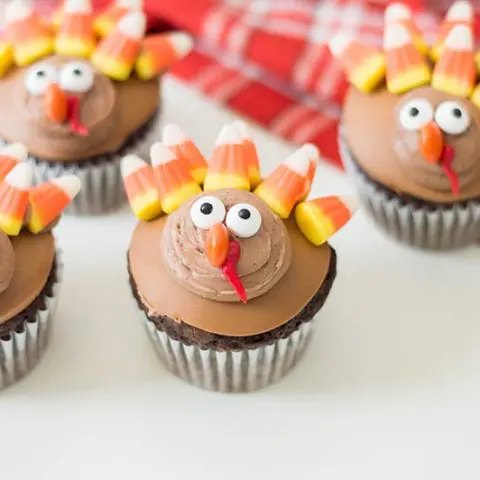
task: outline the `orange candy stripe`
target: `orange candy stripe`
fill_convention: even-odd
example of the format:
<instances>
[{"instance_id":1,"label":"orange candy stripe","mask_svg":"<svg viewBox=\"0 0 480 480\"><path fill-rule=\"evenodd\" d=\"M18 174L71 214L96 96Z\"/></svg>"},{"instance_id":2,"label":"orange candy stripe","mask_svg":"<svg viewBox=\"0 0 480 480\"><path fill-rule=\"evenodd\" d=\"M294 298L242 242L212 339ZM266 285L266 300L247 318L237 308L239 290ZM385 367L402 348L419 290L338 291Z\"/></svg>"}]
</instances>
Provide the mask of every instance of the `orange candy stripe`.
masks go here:
<instances>
[{"instance_id":1,"label":"orange candy stripe","mask_svg":"<svg viewBox=\"0 0 480 480\"><path fill-rule=\"evenodd\" d=\"M171 65L178 59L178 55L169 40L167 35L163 34L148 37L144 40L142 45L145 52L149 57L149 59L152 63L156 71L160 71L167 68Z\"/></svg>"},{"instance_id":2,"label":"orange candy stripe","mask_svg":"<svg viewBox=\"0 0 480 480\"><path fill-rule=\"evenodd\" d=\"M8 173L18 164L18 161L11 157L6 155L1 155L0 153L0 180L3 180Z\"/></svg>"},{"instance_id":3,"label":"orange candy stripe","mask_svg":"<svg viewBox=\"0 0 480 480\"><path fill-rule=\"evenodd\" d=\"M124 180L125 189L127 193L128 199L133 199L141 195L147 191L155 187L155 178L153 169L150 165L146 165L127 176Z\"/></svg>"},{"instance_id":4,"label":"orange candy stripe","mask_svg":"<svg viewBox=\"0 0 480 480\"><path fill-rule=\"evenodd\" d=\"M16 220L23 220L28 204L29 191L25 190L20 190L11 186L6 182L0 183L0 212Z\"/></svg>"},{"instance_id":5,"label":"orange candy stripe","mask_svg":"<svg viewBox=\"0 0 480 480\"><path fill-rule=\"evenodd\" d=\"M223 144L215 147L215 149L208 170L209 173L219 173L234 174L244 176L248 178L248 166L246 162L243 148L243 144Z\"/></svg>"},{"instance_id":6,"label":"orange candy stripe","mask_svg":"<svg viewBox=\"0 0 480 480\"><path fill-rule=\"evenodd\" d=\"M354 71L356 68L374 55L380 53L374 48L357 41L352 41L346 48L340 56L342 62L345 69L350 72Z\"/></svg>"},{"instance_id":7,"label":"orange candy stripe","mask_svg":"<svg viewBox=\"0 0 480 480\"><path fill-rule=\"evenodd\" d=\"M94 34L92 24L92 16L89 14L84 14L77 13L73 14L69 14L64 17L59 35L63 35L76 38L91 40Z\"/></svg>"},{"instance_id":8,"label":"orange candy stripe","mask_svg":"<svg viewBox=\"0 0 480 480\"><path fill-rule=\"evenodd\" d=\"M312 202L317 208L321 209L334 225L337 230L344 226L351 218L352 214L348 207L337 197L325 197L321 198L312 200Z\"/></svg>"},{"instance_id":9,"label":"orange candy stripe","mask_svg":"<svg viewBox=\"0 0 480 480\"><path fill-rule=\"evenodd\" d=\"M167 163L153 166L153 168L156 179L157 188L161 201L169 195L175 192L186 184L195 183L189 172L185 162L177 158L175 158Z\"/></svg>"},{"instance_id":10,"label":"orange candy stripe","mask_svg":"<svg viewBox=\"0 0 480 480\"><path fill-rule=\"evenodd\" d=\"M422 56L413 44L407 44L409 45L404 45L396 49L389 50L387 53L387 62L388 66L387 71L387 78L391 78L411 68L425 63Z\"/></svg>"},{"instance_id":11,"label":"orange candy stripe","mask_svg":"<svg viewBox=\"0 0 480 480\"><path fill-rule=\"evenodd\" d=\"M31 189L29 195L29 200L37 215L43 224L45 226L46 226L55 220L64 209L68 206L71 201L70 197L66 194L64 190L53 183L45 183Z\"/></svg>"}]
</instances>

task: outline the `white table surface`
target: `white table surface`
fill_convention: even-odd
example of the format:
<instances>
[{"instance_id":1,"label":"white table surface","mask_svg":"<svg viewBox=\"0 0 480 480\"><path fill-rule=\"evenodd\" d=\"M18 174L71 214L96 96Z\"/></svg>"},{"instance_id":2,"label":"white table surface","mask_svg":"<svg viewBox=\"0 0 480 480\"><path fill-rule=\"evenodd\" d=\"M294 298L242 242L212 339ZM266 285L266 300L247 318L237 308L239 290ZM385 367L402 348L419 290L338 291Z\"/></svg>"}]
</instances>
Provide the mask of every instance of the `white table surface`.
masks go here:
<instances>
[{"instance_id":1,"label":"white table surface","mask_svg":"<svg viewBox=\"0 0 480 480\"><path fill-rule=\"evenodd\" d=\"M170 374L159 361L134 313L127 281L125 254L135 219L127 207L116 214L93 218L64 218L57 232L66 263L65 278L52 342L43 361L26 380L0 393L0 478L5 480L188 479L236 480L241 479L410 479L478 479L480 435L480 287L479 250L474 248L449 254L428 254L407 249L385 238L361 212L332 242L339 255L339 273L332 293L324 309L313 344L301 364L283 381L258 393L233 395L216 394L197 390ZM182 126L197 142L206 155L211 152L219 128L233 116L168 79L165 118ZM283 159L293 148L259 129L253 129L265 171ZM314 193L346 193L352 190L341 172L323 164L318 170Z\"/></svg>"}]
</instances>

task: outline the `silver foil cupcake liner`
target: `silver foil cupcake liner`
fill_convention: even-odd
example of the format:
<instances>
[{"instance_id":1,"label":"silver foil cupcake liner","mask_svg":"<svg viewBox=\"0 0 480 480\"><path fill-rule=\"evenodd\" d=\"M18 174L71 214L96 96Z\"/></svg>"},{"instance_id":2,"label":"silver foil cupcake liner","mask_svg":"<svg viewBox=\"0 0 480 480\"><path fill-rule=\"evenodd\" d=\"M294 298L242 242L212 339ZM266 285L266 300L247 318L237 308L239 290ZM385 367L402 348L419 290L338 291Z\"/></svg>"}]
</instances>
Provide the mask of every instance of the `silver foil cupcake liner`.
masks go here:
<instances>
[{"instance_id":1,"label":"silver foil cupcake liner","mask_svg":"<svg viewBox=\"0 0 480 480\"><path fill-rule=\"evenodd\" d=\"M267 346L249 350L224 352L211 349L203 349L194 345L187 345L171 338L165 333L157 329L155 325L150 321L143 311L139 311L140 319L144 324L157 353L172 373L195 386L207 390L232 393L237 392L248 392L258 390L276 382L285 376L301 359L314 332L316 319L302 324L299 328L287 337L279 340Z\"/></svg>"},{"instance_id":2,"label":"silver foil cupcake liner","mask_svg":"<svg viewBox=\"0 0 480 480\"><path fill-rule=\"evenodd\" d=\"M0 338L0 389L7 387L17 382L32 370L37 364L42 357L49 340L52 320L56 311L58 296L62 279L63 267L60 256L60 252L57 251L56 281L52 288L52 295L45 298L45 308L37 311L34 322L24 321L23 326L10 333L8 337Z\"/></svg>"},{"instance_id":3,"label":"silver foil cupcake liner","mask_svg":"<svg viewBox=\"0 0 480 480\"><path fill-rule=\"evenodd\" d=\"M346 171L354 181L364 208L382 229L391 236L404 243L418 248L436 250L449 250L465 247L476 242L480 237L480 202L470 201L449 205L419 205L388 193L371 181L359 170L348 148L340 135L339 142L341 155Z\"/></svg>"},{"instance_id":4,"label":"silver foil cupcake liner","mask_svg":"<svg viewBox=\"0 0 480 480\"><path fill-rule=\"evenodd\" d=\"M28 159L34 168L34 182L38 184L64 175L73 174L79 177L82 183L82 189L64 213L78 215L90 215L101 214L118 208L127 202L120 170L121 158L128 154L135 154L148 161L149 156L149 149L152 143L158 140L159 134L161 115L157 113L156 118L151 120L152 124L147 127L148 131L129 148L124 148L117 154L107 156L103 159L97 156L95 163L73 164L58 162L45 162L32 157ZM2 139L0 146L6 143Z\"/></svg>"}]
</instances>

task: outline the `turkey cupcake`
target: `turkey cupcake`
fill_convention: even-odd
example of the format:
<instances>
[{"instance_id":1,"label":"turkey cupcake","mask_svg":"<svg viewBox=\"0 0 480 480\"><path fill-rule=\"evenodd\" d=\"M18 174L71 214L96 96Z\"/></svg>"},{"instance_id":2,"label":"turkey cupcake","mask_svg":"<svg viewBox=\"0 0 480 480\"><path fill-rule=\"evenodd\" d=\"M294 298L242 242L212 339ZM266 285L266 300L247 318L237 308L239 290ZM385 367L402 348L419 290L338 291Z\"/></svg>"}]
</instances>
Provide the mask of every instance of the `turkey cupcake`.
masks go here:
<instances>
[{"instance_id":1,"label":"turkey cupcake","mask_svg":"<svg viewBox=\"0 0 480 480\"><path fill-rule=\"evenodd\" d=\"M45 24L26 0L12 0L5 6L5 28L0 50L0 100L5 113L0 121L0 138L5 142L21 142L28 147L37 182L47 181L64 174L75 174L82 180L83 188L68 211L76 213L101 213L119 206L125 199L121 183L120 160L127 153L145 154L148 145L154 140L159 122L160 102L160 79L173 63L188 53L192 45L190 36L179 32L145 37L146 18L138 1L114 3L107 11L94 18L89 0L66 0L55 16L54 27Z\"/></svg>"},{"instance_id":2,"label":"turkey cupcake","mask_svg":"<svg viewBox=\"0 0 480 480\"><path fill-rule=\"evenodd\" d=\"M34 368L42 356L48 342L51 325L57 302L57 298L62 272L62 262L51 231L63 210L69 205L80 190L80 180L74 176L65 176L31 188L33 174L31 166L23 161L27 158L27 149L22 145L17 144L8 146L0 151L0 389L13 384Z\"/></svg>"},{"instance_id":3,"label":"turkey cupcake","mask_svg":"<svg viewBox=\"0 0 480 480\"><path fill-rule=\"evenodd\" d=\"M453 3L440 31L441 35L431 54L435 63L423 56L426 48L407 8L396 3L387 9L383 51L361 44L355 40L342 35L334 38L330 45L332 52L342 64L352 85L345 102L339 142L345 165L357 185L363 203L378 225L398 240L413 246L428 249L451 249L463 247L480 238L480 86L476 87L477 75L475 60L473 29L473 10L466 1Z\"/></svg>"},{"instance_id":4,"label":"turkey cupcake","mask_svg":"<svg viewBox=\"0 0 480 480\"><path fill-rule=\"evenodd\" d=\"M262 182L255 148L245 124L224 126L208 166L196 146L176 126L167 126L162 140L151 147L152 167L136 156L125 156L122 166L125 186L130 203L140 221L133 234L128 254L128 266L132 291L140 316L155 347L168 369L186 381L204 389L226 392L250 391L264 387L280 379L293 368L302 357L315 329L316 317L328 297L336 275L336 254L326 241L351 219L355 206L354 199L336 196L306 200L315 171L318 152L308 145L295 152Z\"/></svg>"}]
</instances>

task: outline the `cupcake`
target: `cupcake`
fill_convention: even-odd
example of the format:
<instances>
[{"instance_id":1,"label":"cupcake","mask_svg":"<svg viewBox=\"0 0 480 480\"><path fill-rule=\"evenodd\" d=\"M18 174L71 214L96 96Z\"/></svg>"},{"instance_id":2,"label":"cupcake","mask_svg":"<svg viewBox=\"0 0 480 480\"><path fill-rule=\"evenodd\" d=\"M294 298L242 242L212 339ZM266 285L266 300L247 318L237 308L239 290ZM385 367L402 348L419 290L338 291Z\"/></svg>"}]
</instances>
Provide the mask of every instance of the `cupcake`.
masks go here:
<instances>
[{"instance_id":1,"label":"cupcake","mask_svg":"<svg viewBox=\"0 0 480 480\"><path fill-rule=\"evenodd\" d=\"M0 389L14 383L34 368L42 356L48 342L52 319L55 312L58 292L62 274L62 262L51 231L63 210L67 207L80 190L80 180L73 175L65 176L31 188L33 174L31 165L22 161L26 158L26 149L21 145L9 145L0 152Z\"/></svg>"},{"instance_id":2,"label":"cupcake","mask_svg":"<svg viewBox=\"0 0 480 480\"><path fill-rule=\"evenodd\" d=\"M120 160L127 153L144 154L146 147L154 140L159 123L160 101L160 78L176 60L188 53L192 45L190 37L180 32L149 36L145 37L146 17L137 1L115 3L101 15L93 19L89 0L66 0L61 10L56 14L54 26L46 25L36 14L26 0L13 0L5 6L5 32L0 48L0 99L4 113L0 122L0 138L5 142L21 142L28 147L37 182L47 181L64 174L75 174L82 180L83 188L68 211L75 213L101 213L119 206L125 199L121 183Z\"/></svg>"},{"instance_id":3,"label":"cupcake","mask_svg":"<svg viewBox=\"0 0 480 480\"><path fill-rule=\"evenodd\" d=\"M402 5L394 4L387 8L383 52L342 35L335 37L330 44L331 51L341 63L352 85L345 102L339 137L340 150L347 170L352 176L366 209L381 228L399 241L424 249L451 249L463 247L480 238L480 86L475 86L477 79L474 54L473 11L467 2L461 1L452 5L441 29L441 36L432 50L430 59L425 58L426 46L414 24L410 11Z\"/></svg>"},{"instance_id":4,"label":"cupcake","mask_svg":"<svg viewBox=\"0 0 480 480\"><path fill-rule=\"evenodd\" d=\"M262 182L255 147L243 123L223 127L208 167L197 147L174 125L165 128L162 142L155 143L151 149L152 167L137 156L126 156L121 164L126 191L133 210L140 220L133 234L128 254L128 267L131 288L137 309L157 351L169 370L193 385L214 391L233 392L256 390L278 380L293 368L302 356L315 329L315 317L327 299L336 275L336 254L326 241L351 219L355 204L350 198L333 196L306 201L315 171L319 151L308 145L295 152Z\"/></svg>"}]
</instances>

